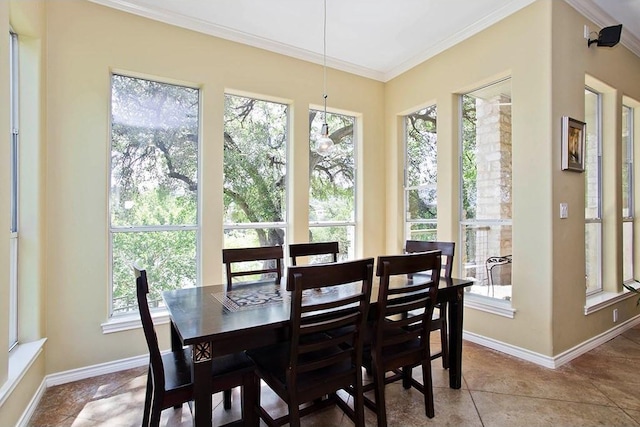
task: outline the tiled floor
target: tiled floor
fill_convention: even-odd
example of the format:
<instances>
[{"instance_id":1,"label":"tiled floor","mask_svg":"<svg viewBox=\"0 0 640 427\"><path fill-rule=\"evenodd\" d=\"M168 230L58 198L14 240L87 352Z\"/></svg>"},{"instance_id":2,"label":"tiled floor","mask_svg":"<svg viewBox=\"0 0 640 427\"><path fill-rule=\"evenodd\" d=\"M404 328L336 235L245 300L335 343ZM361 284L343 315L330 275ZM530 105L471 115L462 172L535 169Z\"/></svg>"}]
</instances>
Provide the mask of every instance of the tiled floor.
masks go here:
<instances>
[{"instance_id":1,"label":"tiled floor","mask_svg":"<svg viewBox=\"0 0 640 427\"><path fill-rule=\"evenodd\" d=\"M429 419L425 417L422 395L414 389L404 390L398 382L387 386L387 412L390 426L609 426L640 426L640 327L627 332L556 370L550 370L468 342L463 343L463 387L459 390L448 389L448 372L442 369L440 360L434 360L435 418ZM29 425L33 427L58 426L109 427L140 426L146 380L146 368L140 368L48 388ZM336 407L303 418L303 426L352 426L351 421ZM191 426L191 416L187 404L180 410L164 410L160 426ZM233 409L227 412L223 410L220 395L214 396L214 426L239 417L239 397L235 389ZM262 392L263 405L274 414L284 413L286 407L264 386ZM376 426L375 415L366 409L367 425Z\"/></svg>"}]
</instances>

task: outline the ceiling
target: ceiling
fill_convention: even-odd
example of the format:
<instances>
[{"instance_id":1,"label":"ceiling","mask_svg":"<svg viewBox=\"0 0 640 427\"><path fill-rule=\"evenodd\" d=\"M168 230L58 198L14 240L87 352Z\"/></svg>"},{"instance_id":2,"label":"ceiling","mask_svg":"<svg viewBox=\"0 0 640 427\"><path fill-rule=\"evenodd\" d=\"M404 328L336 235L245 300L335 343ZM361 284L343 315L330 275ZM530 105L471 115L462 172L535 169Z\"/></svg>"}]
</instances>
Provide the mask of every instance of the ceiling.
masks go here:
<instances>
[{"instance_id":1,"label":"ceiling","mask_svg":"<svg viewBox=\"0 0 640 427\"><path fill-rule=\"evenodd\" d=\"M326 58L327 66L378 80L386 81L493 24L536 0L327 0ZM96 3L193 30L317 63L323 63L323 0L89 0ZM564 0L600 27L623 23L621 43L640 56L640 0Z\"/></svg>"}]
</instances>

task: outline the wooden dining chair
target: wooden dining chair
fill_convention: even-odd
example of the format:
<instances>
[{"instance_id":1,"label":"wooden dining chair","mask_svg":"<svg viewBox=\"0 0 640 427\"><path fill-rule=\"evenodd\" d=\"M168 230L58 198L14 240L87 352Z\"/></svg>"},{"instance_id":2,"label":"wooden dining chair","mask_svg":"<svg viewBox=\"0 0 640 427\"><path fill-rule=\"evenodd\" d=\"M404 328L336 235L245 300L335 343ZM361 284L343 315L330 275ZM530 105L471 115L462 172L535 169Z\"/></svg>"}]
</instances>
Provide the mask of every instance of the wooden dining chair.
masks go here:
<instances>
[{"instance_id":1,"label":"wooden dining chair","mask_svg":"<svg viewBox=\"0 0 640 427\"><path fill-rule=\"evenodd\" d=\"M332 263L338 262L339 242L335 241L332 242L319 242L305 243L289 244L289 255L291 259L292 266L297 266L297 257L329 255Z\"/></svg>"},{"instance_id":2,"label":"wooden dining chair","mask_svg":"<svg viewBox=\"0 0 640 427\"><path fill-rule=\"evenodd\" d=\"M407 240L405 246L405 253L411 253L424 252L436 250L440 250L443 258L441 274L441 277L451 278L451 274L455 252L455 242L433 241ZM431 331L440 331L441 345L441 351L431 355L432 360L441 357L443 368L448 369L449 365L448 338L446 304L439 303L435 305L434 316L431 325Z\"/></svg>"},{"instance_id":3,"label":"wooden dining chair","mask_svg":"<svg viewBox=\"0 0 640 427\"><path fill-rule=\"evenodd\" d=\"M281 245L276 246L223 249L222 256L226 271L227 291L231 291L234 284L261 283L280 283L282 276L282 269L283 249ZM247 267L246 265L256 261L261 262L260 268ZM244 281L234 280L239 277L248 277L251 279Z\"/></svg>"},{"instance_id":4,"label":"wooden dining chair","mask_svg":"<svg viewBox=\"0 0 640 427\"><path fill-rule=\"evenodd\" d=\"M279 426L288 422L293 427L300 427L300 417L335 402L359 427L364 426L364 408L362 374L363 329L365 325L370 298L374 259L370 258L351 262L290 267L287 274L287 279L293 291L291 297L291 330L290 341L247 352L255 362L258 374L288 406L288 414L274 420L262 406L258 408L261 417L270 426ZM353 387L354 400L353 409L337 395L336 391ZM300 405L308 402L313 403L300 410Z\"/></svg>"},{"instance_id":5,"label":"wooden dining chair","mask_svg":"<svg viewBox=\"0 0 640 427\"><path fill-rule=\"evenodd\" d=\"M173 407L178 409L184 403L194 399L193 370L191 352L189 348L169 352L164 354L160 352L156 334L147 300L148 286L146 271L134 269L136 277L137 298L142 325L150 356L142 426L158 427L162 410ZM255 404L259 399L259 381L254 373L255 364L242 352L214 358L212 362L212 391L215 393L242 385L242 425L259 426L259 420L254 411Z\"/></svg>"},{"instance_id":6,"label":"wooden dining chair","mask_svg":"<svg viewBox=\"0 0 640 427\"><path fill-rule=\"evenodd\" d=\"M385 384L399 379L403 379L403 386L406 390L412 386L424 394L425 414L430 418L434 417L434 411L429 334L434 304L436 300L441 266L441 254L438 250L432 252L378 257L376 275L380 277L379 284L377 310L373 327L371 349L373 383L366 388L374 388L375 403L367 399L367 405L375 410L377 415L378 427L387 426L385 402ZM423 384L412 378L412 369L417 366L422 366ZM398 275L406 283L402 286L390 286L391 278ZM413 274L427 271L431 276L419 281ZM385 372L393 371L394 375L385 378ZM415 316L405 316L410 311L416 312Z\"/></svg>"}]
</instances>

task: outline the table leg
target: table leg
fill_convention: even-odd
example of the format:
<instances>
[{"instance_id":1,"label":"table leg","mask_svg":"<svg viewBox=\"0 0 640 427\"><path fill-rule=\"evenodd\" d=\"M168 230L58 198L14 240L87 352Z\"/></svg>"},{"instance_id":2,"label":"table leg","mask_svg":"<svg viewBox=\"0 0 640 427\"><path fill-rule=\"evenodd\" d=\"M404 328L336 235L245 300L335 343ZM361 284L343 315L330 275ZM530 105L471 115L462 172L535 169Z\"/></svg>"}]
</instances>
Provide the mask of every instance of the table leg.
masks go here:
<instances>
[{"instance_id":1,"label":"table leg","mask_svg":"<svg viewBox=\"0 0 640 427\"><path fill-rule=\"evenodd\" d=\"M462 346L463 324L463 312L464 306L463 302L464 292L462 288L457 290L454 298L448 302L449 328L449 372L450 388L457 389L461 389L462 375Z\"/></svg>"},{"instance_id":2,"label":"table leg","mask_svg":"<svg viewBox=\"0 0 640 427\"><path fill-rule=\"evenodd\" d=\"M212 401L211 396L212 392L211 385L212 359L211 342L206 342L193 345L192 354L194 365L193 379L194 385L194 403L195 421L194 425L197 427L212 427Z\"/></svg>"},{"instance_id":3,"label":"table leg","mask_svg":"<svg viewBox=\"0 0 640 427\"><path fill-rule=\"evenodd\" d=\"M172 351L178 351L182 349L182 343L180 339L179 335L173 321L171 321L170 324L170 331L171 347Z\"/></svg>"}]
</instances>

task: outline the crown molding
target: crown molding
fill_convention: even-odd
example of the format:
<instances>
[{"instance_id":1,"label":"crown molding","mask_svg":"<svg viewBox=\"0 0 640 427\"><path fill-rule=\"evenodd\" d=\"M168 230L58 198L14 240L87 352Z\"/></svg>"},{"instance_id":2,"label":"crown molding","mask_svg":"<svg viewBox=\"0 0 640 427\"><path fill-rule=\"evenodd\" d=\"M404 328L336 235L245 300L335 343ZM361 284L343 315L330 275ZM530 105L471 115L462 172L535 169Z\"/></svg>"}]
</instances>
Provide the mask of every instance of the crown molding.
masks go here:
<instances>
[{"instance_id":1,"label":"crown molding","mask_svg":"<svg viewBox=\"0 0 640 427\"><path fill-rule=\"evenodd\" d=\"M423 62L448 49L470 37L484 30L514 13L534 2L536 0L513 0L506 5L463 29L431 46L417 55L395 67L384 74L384 82L388 81L407 71Z\"/></svg>"},{"instance_id":2,"label":"crown molding","mask_svg":"<svg viewBox=\"0 0 640 427\"><path fill-rule=\"evenodd\" d=\"M280 43L199 19L159 8L142 6L125 0L89 0L90 2L101 5L172 25L250 46L266 50L291 57L322 65L323 61L323 55L282 43ZM327 66L339 70L384 82L384 73L376 70L356 65L352 63L327 57Z\"/></svg>"},{"instance_id":3,"label":"crown molding","mask_svg":"<svg viewBox=\"0 0 640 427\"><path fill-rule=\"evenodd\" d=\"M590 0L564 0L577 11L591 21L602 28L605 27L620 24L616 20ZM627 31L626 32L623 27L620 43L636 55L640 57L640 39Z\"/></svg>"}]
</instances>

